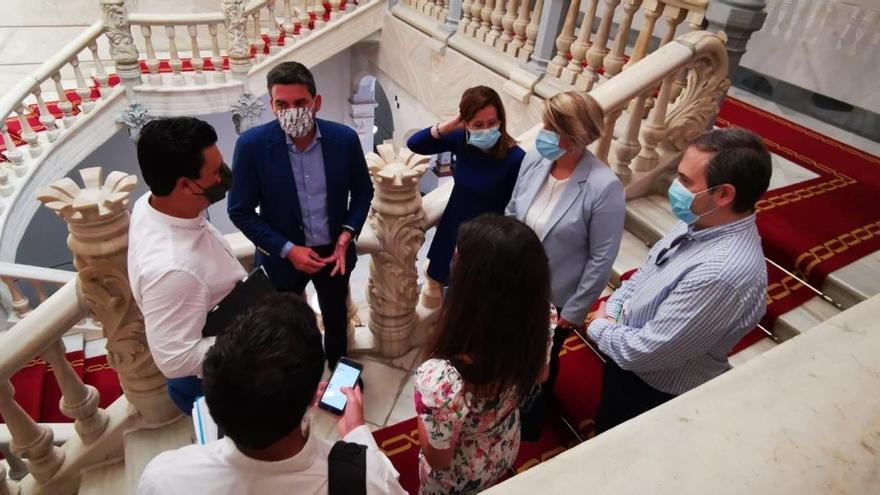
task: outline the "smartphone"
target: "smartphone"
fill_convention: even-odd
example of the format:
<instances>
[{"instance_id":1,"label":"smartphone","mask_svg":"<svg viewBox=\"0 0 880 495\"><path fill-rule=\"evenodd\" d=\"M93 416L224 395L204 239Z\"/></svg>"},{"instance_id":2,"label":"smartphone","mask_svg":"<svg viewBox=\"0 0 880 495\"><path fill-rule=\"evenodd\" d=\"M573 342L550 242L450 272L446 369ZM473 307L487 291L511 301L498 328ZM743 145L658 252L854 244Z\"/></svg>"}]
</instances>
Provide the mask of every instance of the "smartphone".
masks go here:
<instances>
[{"instance_id":1,"label":"smartphone","mask_svg":"<svg viewBox=\"0 0 880 495\"><path fill-rule=\"evenodd\" d=\"M319 407L323 409L338 415L342 415L346 406L347 398L339 388L346 387L354 388L362 372L363 366L358 363L343 357L338 362L335 368L328 384L318 404Z\"/></svg>"}]
</instances>

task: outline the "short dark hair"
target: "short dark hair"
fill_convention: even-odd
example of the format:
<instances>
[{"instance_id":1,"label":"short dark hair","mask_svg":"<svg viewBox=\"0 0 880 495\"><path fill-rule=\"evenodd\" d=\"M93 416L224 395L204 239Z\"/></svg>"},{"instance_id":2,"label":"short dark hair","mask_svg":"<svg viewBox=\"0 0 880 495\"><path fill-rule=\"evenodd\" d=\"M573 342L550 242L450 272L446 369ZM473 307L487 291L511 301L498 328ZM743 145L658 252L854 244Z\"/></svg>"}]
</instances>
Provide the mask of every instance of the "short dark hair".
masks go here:
<instances>
[{"instance_id":1,"label":"short dark hair","mask_svg":"<svg viewBox=\"0 0 880 495\"><path fill-rule=\"evenodd\" d=\"M199 119L190 117L175 117L173 118L162 118L150 121L140 131L137 142L137 156L142 175L152 193L157 196L166 196L172 193L178 178L182 177L198 179L205 160L203 151L217 142L217 134L211 125Z\"/></svg>"},{"instance_id":2,"label":"short dark hair","mask_svg":"<svg viewBox=\"0 0 880 495\"><path fill-rule=\"evenodd\" d=\"M550 275L548 259L538 236L520 220L495 214L484 214L462 225L459 230L456 260L452 268L450 289L443 306L433 342L428 349L427 356L450 361L468 386L481 397L499 397L505 390L513 388L521 400L537 381L546 361L549 326Z\"/></svg>"},{"instance_id":3,"label":"short dark hair","mask_svg":"<svg viewBox=\"0 0 880 495\"><path fill-rule=\"evenodd\" d=\"M210 413L214 420L237 445L252 449L265 449L293 431L301 422L314 397L324 369L324 351L314 312L302 298L293 294L277 294L265 298L261 303L237 317L217 339L206 355L203 366L203 390Z\"/></svg>"},{"instance_id":4,"label":"short dark hair","mask_svg":"<svg viewBox=\"0 0 880 495\"><path fill-rule=\"evenodd\" d=\"M297 62L290 61L278 64L270 71L267 77L267 87L270 97L273 86L278 84L287 85L301 84L306 86L312 98L317 94L315 81L313 76L309 69L304 65Z\"/></svg>"},{"instance_id":5,"label":"short dark hair","mask_svg":"<svg viewBox=\"0 0 880 495\"><path fill-rule=\"evenodd\" d=\"M735 188L736 192L732 207L733 211L739 213L754 211L756 203L768 189L772 171L771 156L760 136L744 128L732 127L707 131L690 144L702 152L714 153L706 168L706 181L709 188L716 187L723 184L732 184Z\"/></svg>"}]
</instances>

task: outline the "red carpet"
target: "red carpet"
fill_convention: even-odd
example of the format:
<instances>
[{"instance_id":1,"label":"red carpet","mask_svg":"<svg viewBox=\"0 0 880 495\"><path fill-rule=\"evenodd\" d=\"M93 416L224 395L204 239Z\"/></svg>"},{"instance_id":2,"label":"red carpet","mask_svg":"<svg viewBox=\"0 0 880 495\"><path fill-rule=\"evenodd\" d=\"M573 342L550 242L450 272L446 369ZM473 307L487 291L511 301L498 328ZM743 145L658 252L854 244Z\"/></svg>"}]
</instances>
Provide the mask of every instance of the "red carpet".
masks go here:
<instances>
[{"instance_id":1,"label":"red carpet","mask_svg":"<svg viewBox=\"0 0 880 495\"><path fill-rule=\"evenodd\" d=\"M866 153L728 96L716 122L718 126L741 126L760 134L771 151L818 174L815 179L768 192L759 203L758 223L764 243L765 255L796 273L802 274L812 285L820 286L828 274L880 249L880 211L876 200L880 191L880 158Z\"/></svg>"}]
</instances>

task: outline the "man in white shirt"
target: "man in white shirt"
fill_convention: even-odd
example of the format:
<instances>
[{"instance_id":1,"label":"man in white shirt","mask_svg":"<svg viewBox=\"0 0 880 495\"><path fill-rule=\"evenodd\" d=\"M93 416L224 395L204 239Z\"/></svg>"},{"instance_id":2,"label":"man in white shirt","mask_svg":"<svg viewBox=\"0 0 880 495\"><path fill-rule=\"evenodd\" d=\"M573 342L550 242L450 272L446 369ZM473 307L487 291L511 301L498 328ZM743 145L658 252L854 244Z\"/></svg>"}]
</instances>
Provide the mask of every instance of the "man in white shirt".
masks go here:
<instances>
[{"instance_id":1,"label":"man in white shirt","mask_svg":"<svg viewBox=\"0 0 880 495\"><path fill-rule=\"evenodd\" d=\"M137 145L138 159L142 175L151 191L135 201L129 231L128 266L130 286L135 300L144 316L146 336L153 357L158 367L167 378L171 398L184 413L191 414L193 401L201 394L201 371L204 355L213 343L213 338L202 338L202 332L208 311L222 300L246 274L223 237L204 217L209 205L224 198L231 182L231 173L216 145L217 136L210 124L194 118L182 117L151 121L142 128Z\"/></svg>"},{"instance_id":2,"label":"man in white shirt","mask_svg":"<svg viewBox=\"0 0 880 495\"><path fill-rule=\"evenodd\" d=\"M158 455L146 468L138 486L138 495L163 495L209 493L213 495L290 493L300 495L328 493L328 476L333 477L336 466L327 464L332 445L308 431L308 423L302 420L324 387L319 385L324 367L324 351L314 312L298 295L278 294L269 297L230 324L207 354L204 365L204 394L211 416L227 437L204 445L192 445ZM365 446L365 468L357 481L347 477L348 486L364 484L364 490L351 490L346 493L405 494L397 479L397 473L389 461L379 450L364 421L360 389L342 388L348 402L338 423L339 433L343 440Z\"/></svg>"}]
</instances>

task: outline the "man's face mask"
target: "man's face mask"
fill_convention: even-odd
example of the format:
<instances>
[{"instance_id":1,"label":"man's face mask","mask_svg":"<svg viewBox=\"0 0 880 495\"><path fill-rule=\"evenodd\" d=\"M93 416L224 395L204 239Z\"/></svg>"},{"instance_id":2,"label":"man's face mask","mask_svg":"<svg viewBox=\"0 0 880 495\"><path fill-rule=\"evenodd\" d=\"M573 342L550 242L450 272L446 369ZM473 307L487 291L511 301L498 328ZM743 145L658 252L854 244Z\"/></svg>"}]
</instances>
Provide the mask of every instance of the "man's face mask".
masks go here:
<instances>
[{"instance_id":1,"label":"man's face mask","mask_svg":"<svg viewBox=\"0 0 880 495\"><path fill-rule=\"evenodd\" d=\"M297 107L278 110L276 114L280 125L283 130L293 138L301 138L307 135L311 131L314 126L314 113L312 107Z\"/></svg>"},{"instance_id":2,"label":"man's face mask","mask_svg":"<svg viewBox=\"0 0 880 495\"><path fill-rule=\"evenodd\" d=\"M227 164L223 163L219 169L220 182L214 184L208 187L203 187L195 181L191 181L195 184L202 190L202 194L209 203L213 204L218 202L225 198L226 194L232 186L232 174L230 169Z\"/></svg>"}]
</instances>

